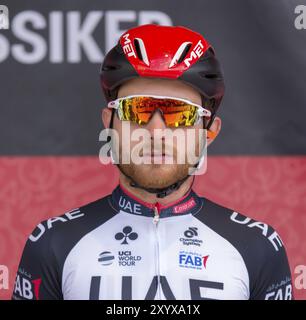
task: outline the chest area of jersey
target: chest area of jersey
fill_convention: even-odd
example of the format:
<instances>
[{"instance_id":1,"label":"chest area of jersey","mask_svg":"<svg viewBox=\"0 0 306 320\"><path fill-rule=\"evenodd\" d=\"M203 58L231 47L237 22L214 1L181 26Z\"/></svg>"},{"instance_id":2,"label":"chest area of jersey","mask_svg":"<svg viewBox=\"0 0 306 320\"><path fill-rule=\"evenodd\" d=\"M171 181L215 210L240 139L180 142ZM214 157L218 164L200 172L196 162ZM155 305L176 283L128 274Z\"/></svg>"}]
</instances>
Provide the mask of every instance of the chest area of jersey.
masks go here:
<instances>
[{"instance_id":1,"label":"chest area of jersey","mask_svg":"<svg viewBox=\"0 0 306 320\"><path fill-rule=\"evenodd\" d=\"M235 250L227 241L216 234L191 215L174 218L173 217L161 219L155 225L152 218L133 216L122 213L104 225L94 230L80 241L68 256L64 266L62 283L64 297L68 299L159 299L219 299L227 297L232 298L246 298L247 292L247 277L244 264Z\"/></svg>"}]
</instances>

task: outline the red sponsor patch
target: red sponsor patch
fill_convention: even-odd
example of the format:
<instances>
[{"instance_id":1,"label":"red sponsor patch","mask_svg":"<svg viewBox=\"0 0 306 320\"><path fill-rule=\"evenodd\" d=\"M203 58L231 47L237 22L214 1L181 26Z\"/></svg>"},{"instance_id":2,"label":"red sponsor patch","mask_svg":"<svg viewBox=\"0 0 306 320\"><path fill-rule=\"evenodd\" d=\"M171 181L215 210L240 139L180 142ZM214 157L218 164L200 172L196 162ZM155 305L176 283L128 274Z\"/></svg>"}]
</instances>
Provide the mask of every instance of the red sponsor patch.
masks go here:
<instances>
[{"instance_id":1,"label":"red sponsor patch","mask_svg":"<svg viewBox=\"0 0 306 320\"><path fill-rule=\"evenodd\" d=\"M202 257L203 259L203 265L206 270L206 265L209 255L207 255Z\"/></svg>"},{"instance_id":2,"label":"red sponsor patch","mask_svg":"<svg viewBox=\"0 0 306 320\"><path fill-rule=\"evenodd\" d=\"M39 293L40 287L42 280L41 278L33 280L32 281L34 288L34 293L37 301L38 299L39 301Z\"/></svg>"},{"instance_id":3,"label":"red sponsor patch","mask_svg":"<svg viewBox=\"0 0 306 320\"><path fill-rule=\"evenodd\" d=\"M195 198L190 198L189 200L183 203L178 205L173 208L173 213L177 214L185 212L188 210L189 210L195 206L196 204L195 200L193 199Z\"/></svg>"}]
</instances>

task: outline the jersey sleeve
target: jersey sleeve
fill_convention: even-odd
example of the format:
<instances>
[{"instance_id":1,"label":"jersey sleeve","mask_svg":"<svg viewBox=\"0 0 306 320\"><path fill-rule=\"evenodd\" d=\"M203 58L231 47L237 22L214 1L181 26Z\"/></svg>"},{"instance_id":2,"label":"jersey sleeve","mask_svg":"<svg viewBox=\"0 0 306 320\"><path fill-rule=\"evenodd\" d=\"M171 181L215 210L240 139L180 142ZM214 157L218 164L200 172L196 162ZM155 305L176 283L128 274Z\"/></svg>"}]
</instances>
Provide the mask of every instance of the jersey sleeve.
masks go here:
<instances>
[{"instance_id":1,"label":"jersey sleeve","mask_svg":"<svg viewBox=\"0 0 306 320\"><path fill-rule=\"evenodd\" d=\"M196 217L201 221L232 244L241 256L245 265L248 275L247 287L249 292L248 299L253 300L288 300L293 299L292 282L290 269L284 244L280 237L273 227L266 223L257 221L242 214L214 203L205 198L203 214Z\"/></svg>"},{"instance_id":2,"label":"jersey sleeve","mask_svg":"<svg viewBox=\"0 0 306 320\"><path fill-rule=\"evenodd\" d=\"M257 254L258 264L257 273L256 277L253 277L253 284L251 282L250 299L255 300L293 300L294 298L293 294L291 273L285 248L281 239L274 229L269 226L273 232L269 240L267 245L262 245L256 249ZM256 257L253 262L256 264Z\"/></svg>"},{"instance_id":3,"label":"jersey sleeve","mask_svg":"<svg viewBox=\"0 0 306 320\"><path fill-rule=\"evenodd\" d=\"M58 269L56 260L52 250L52 240L51 233L47 233L42 236L43 230L42 223L37 226L29 237L26 243L17 272L12 298L12 300L60 300L62 299L60 279L58 275Z\"/></svg>"}]
</instances>

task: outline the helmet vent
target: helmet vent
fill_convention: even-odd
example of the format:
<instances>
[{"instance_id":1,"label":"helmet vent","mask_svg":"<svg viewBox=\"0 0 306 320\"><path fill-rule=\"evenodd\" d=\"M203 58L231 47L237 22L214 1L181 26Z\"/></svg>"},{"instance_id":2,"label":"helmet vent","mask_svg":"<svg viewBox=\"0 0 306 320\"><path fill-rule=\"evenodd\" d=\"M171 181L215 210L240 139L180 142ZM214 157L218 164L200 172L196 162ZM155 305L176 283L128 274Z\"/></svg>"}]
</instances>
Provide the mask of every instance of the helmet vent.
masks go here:
<instances>
[{"instance_id":1,"label":"helmet vent","mask_svg":"<svg viewBox=\"0 0 306 320\"><path fill-rule=\"evenodd\" d=\"M171 68L178 64L182 62L186 56L192 44L191 42L185 42L181 44L181 45L178 49L170 63L169 68Z\"/></svg>"},{"instance_id":2,"label":"helmet vent","mask_svg":"<svg viewBox=\"0 0 306 320\"><path fill-rule=\"evenodd\" d=\"M218 74L214 74L213 73L209 74L203 74L204 77L208 79L215 79L219 78Z\"/></svg>"},{"instance_id":3,"label":"helmet vent","mask_svg":"<svg viewBox=\"0 0 306 320\"><path fill-rule=\"evenodd\" d=\"M134 40L134 44L135 48L138 58L142 61L148 66L149 66L149 62L145 47L143 40L140 38L135 38Z\"/></svg>"},{"instance_id":4,"label":"helmet vent","mask_svg":"<svg viewBox=\"0 0 306 320\"><path fill-rule=\"evenodd\" d=\"M102 67L102 71L110 71L115 70L120 68L120 66L112 65L106 65Z\"/></svg>"}]
</instances>

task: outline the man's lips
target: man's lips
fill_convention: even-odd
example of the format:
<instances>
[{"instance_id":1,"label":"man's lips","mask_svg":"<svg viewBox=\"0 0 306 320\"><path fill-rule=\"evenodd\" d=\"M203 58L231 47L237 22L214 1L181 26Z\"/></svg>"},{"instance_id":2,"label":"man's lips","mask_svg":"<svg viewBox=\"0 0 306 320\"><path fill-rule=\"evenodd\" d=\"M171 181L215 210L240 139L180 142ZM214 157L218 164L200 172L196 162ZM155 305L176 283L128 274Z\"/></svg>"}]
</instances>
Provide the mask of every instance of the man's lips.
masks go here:
<instances>
[{"instance_id":1,"label":"man's lips","mask_svg":"<svg viewBox=\"0 0 306 320\"><path fill-rule=\"evenodd\" d=\"M163 152L157 151L153 152L145 153L144 152L142 156L152 156L150 157L159 156L166 156L173 157L173 154Z\"/></svg>"},{"instance_id":2,"label":"man's lips","mask_svg":"<svg viewBox=\"0 0 306 320\"><path fill-rule=\"evenodd\" d=\"M173 155L168 154L164 153L144 153L142 157L145 161L148 160L149 160L151 163L153 159L153 163L156 162L164 162L166 160L173 160Z\"/></svg>"},{"instance_id":3,"label":"man's lips","mask_svg":"<svg viewBox=\"0 0 306 320\"><path fill-rule=\"evenodd\" d=\"M144 153L143 156L153 156L151 157L156 156L164 156L167 154L163 153ZM166 155L168 156L168 154Z\"/></svg>"}]
</instances>

